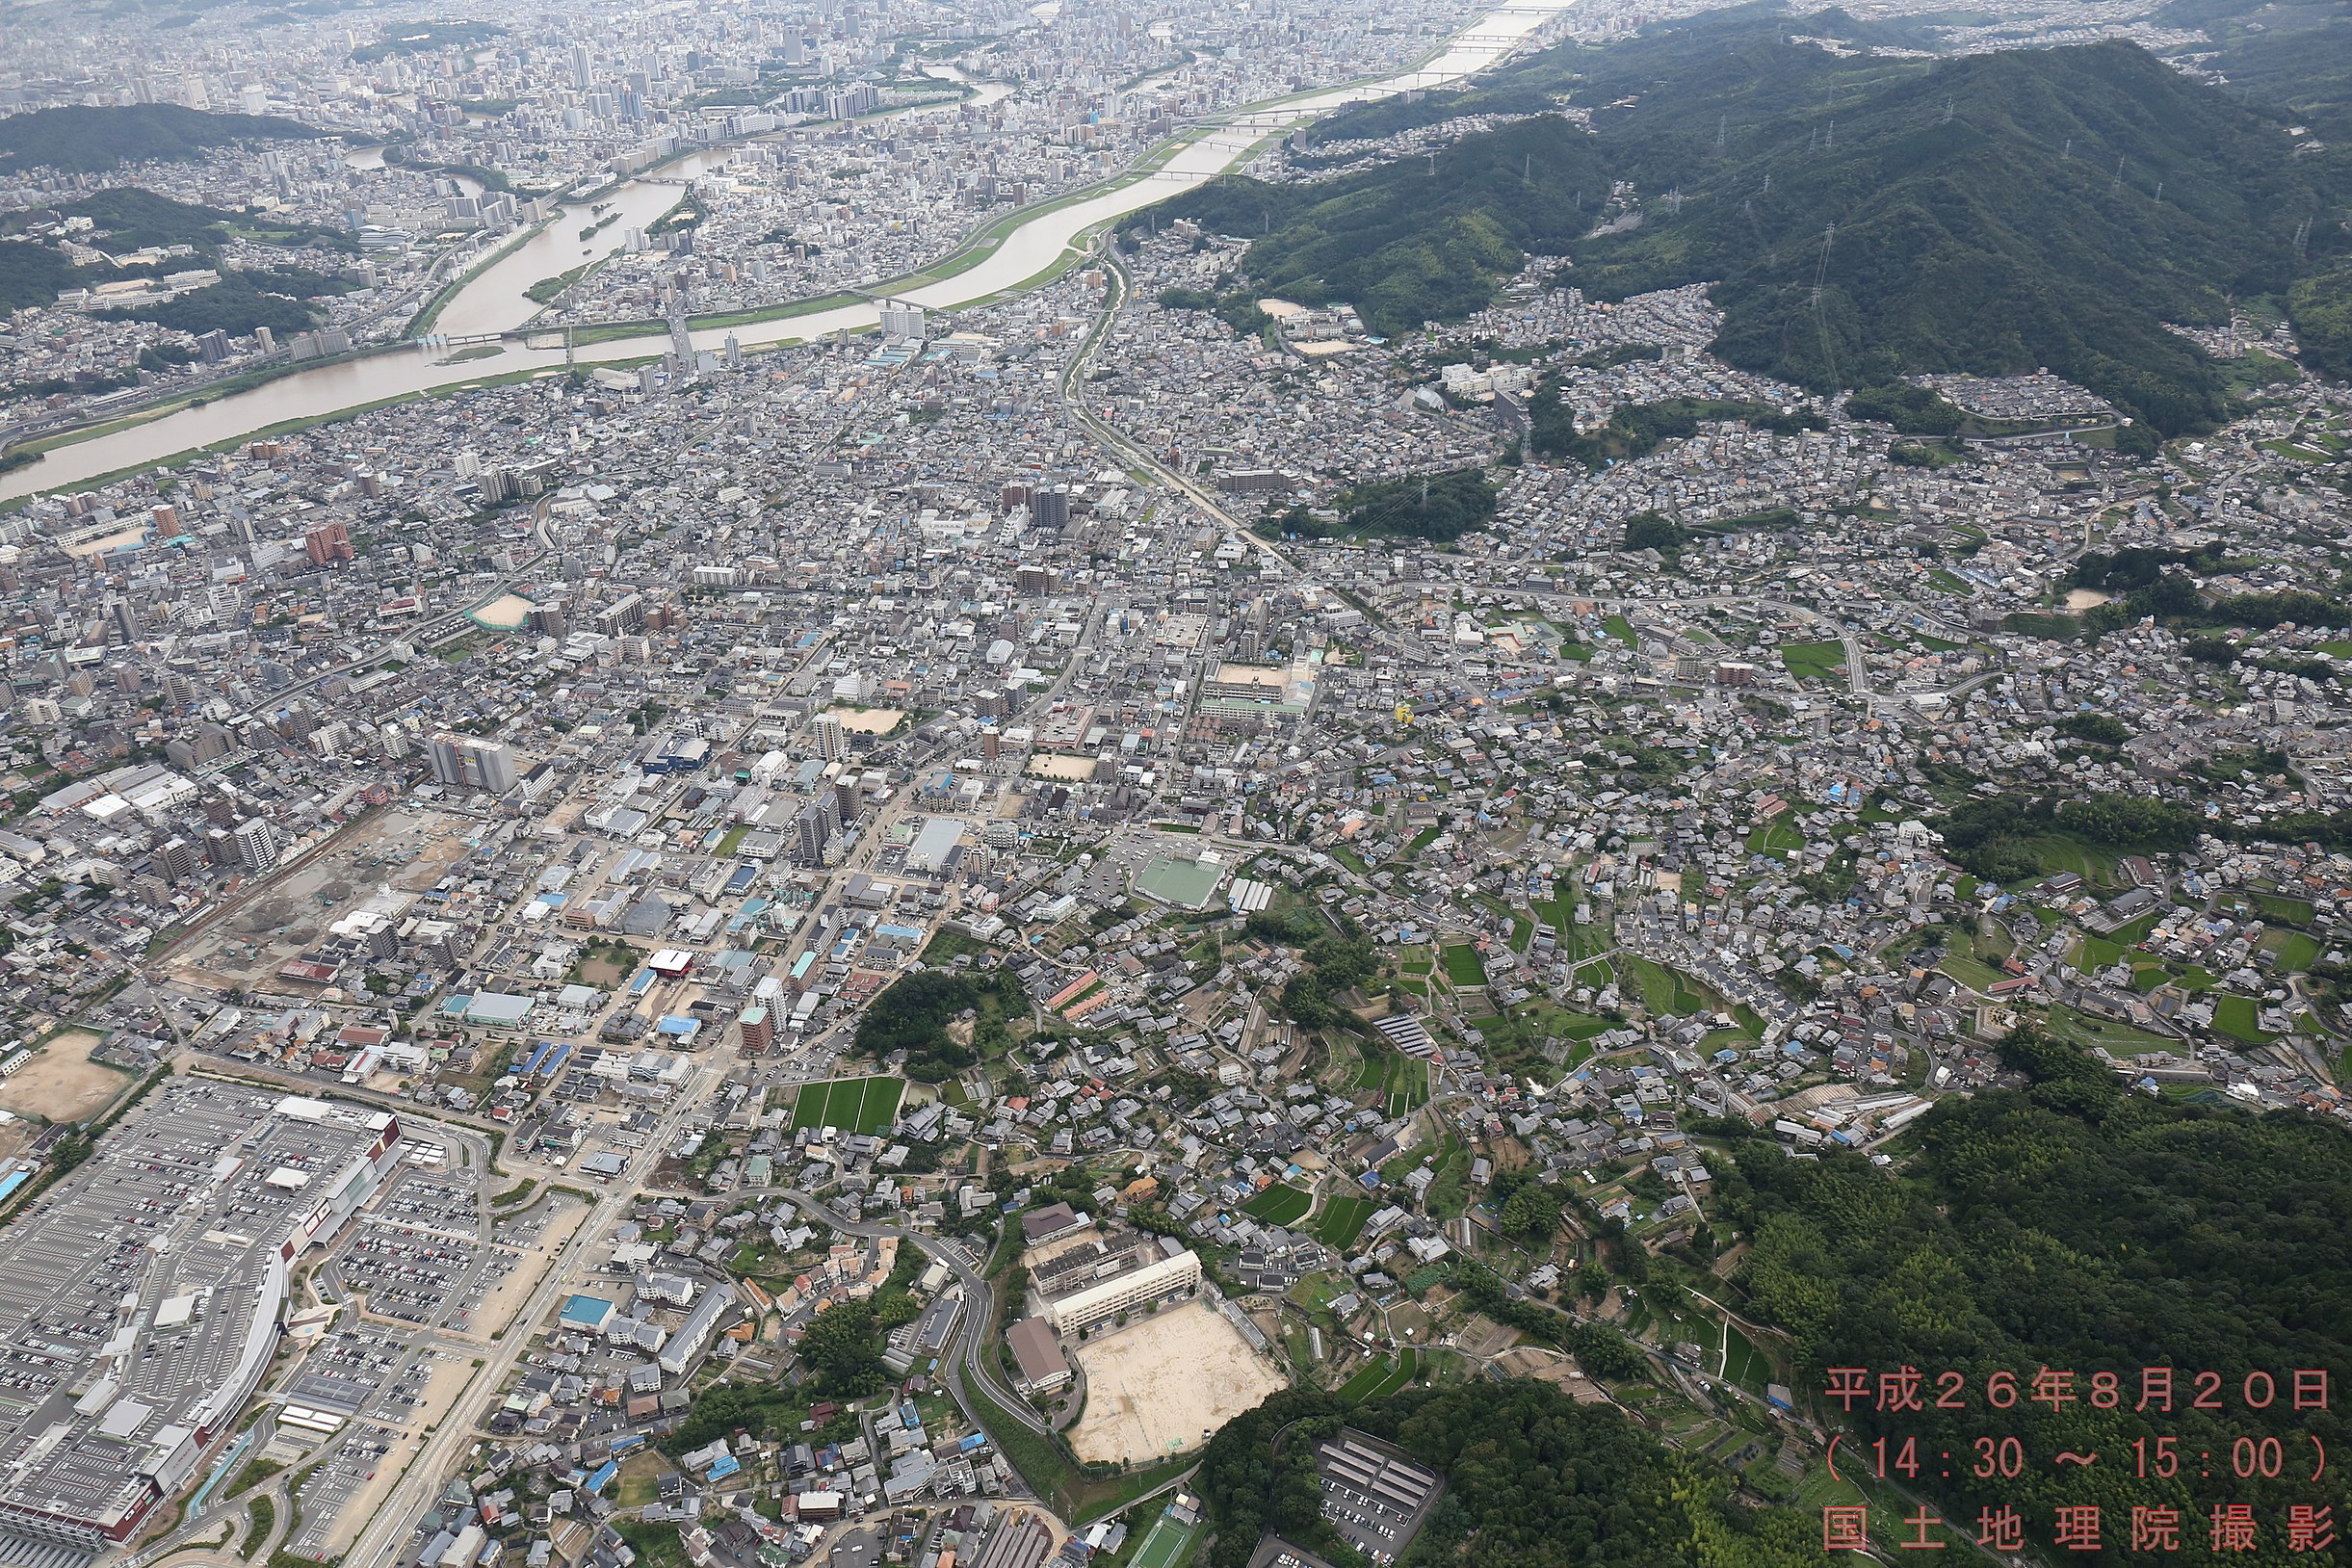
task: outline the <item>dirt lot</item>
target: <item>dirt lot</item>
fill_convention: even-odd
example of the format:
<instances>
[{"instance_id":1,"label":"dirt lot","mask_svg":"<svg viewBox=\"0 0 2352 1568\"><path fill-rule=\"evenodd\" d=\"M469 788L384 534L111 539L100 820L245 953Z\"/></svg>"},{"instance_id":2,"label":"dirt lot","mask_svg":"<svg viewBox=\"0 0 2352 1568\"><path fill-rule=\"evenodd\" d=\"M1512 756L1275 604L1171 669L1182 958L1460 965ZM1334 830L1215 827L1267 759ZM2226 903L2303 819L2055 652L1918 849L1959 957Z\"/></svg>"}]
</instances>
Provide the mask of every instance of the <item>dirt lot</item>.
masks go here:
<instances>
[{"instance_id":1,"label":"dirt lot","mask_svg":"<svg viewBox=\"0 0 2352 1568\"><path fill-rule=\"evenodd\" d=\"M53 1122L81 1121L95 1115L130 1084L128 1075L87 1058L89 1050L101 1042L99 1036L84 1031L68 1030L56 1034L16 1075L0 1083L0 1108L22 1115L39 1116Z\"/></svg>"},{"instance_id":2,"label":"dirt lot","mask_svg":"<svg viewBox=\"0 0 2352 1568\"><path fill-rule=\"evenodd\" d=\"M1609 1400L1607 1392L1581 1374L1570 1359L1547 1346L1519 1346L1496 1359L1495 1366L1506 1373L1553 1383L1580 1403L1601 1403Z\"/></svg>"},{"instance_id":3,"label":"dirt lot","mask_svg":"<svg viewBox=\"0 0 2352 1568\"><path fill-rule=\"evenodd\" d=\"M1505 1327L1481 1315L1474 1314L1457 1331L1454 1343L1464 1353L1475 1358L1483 1358L1497 1354L1513 1344L1518 1337L1517 1331Z\"/></svg>"},{"instance_id":4,"label":"dirt lot","mask_svg":"<svg viewBox=\"0 0 2352 1568\"><path fill-rule=\"evenodd\" d=\"M1250 1347L1231 1322L1204 1304L1189 1301L1077 1347L1076 1356L1088 1380L1085 1413L1069 1438L1081 1460L1150 1459L1199 1448L1206 1432L1255 1407L1268 1395L1286 1386L1284 1377Z\"/></svg>"},{"instance_id":5,"label":"dirt lot","mask_svg":"<svg viewBox=\"0 0 2352 1568\"><path fill-rule=\"evenodd\" d=\"M397 894L428 890L467 852L466 837L479 829L473 820L417 807L396 805L345 831L329 849L252 897L172 957L169 968L175 978L206 989L248 988L274 978L278 965L318 942L329 923L356 910L387 887Z\"/></svg>"},{"instance_id":6,"label":"dirt lot","mask_svg":"<svg viewBox=\"0 0 2352 1568\"><path fill-rule=\"evenodd\" d=\"M481 1328L480 1334L469 1336L486 1343L491 1329L510 1327L553 1261L589 1213L589 1207L564 1196L549 1217L536 1243L517 1257L515 1269L494 1288L473 1317Z\"/></svg>"},{"instance_id":7,"label":"dirt lot","mask_svg":"<svg viewBox=\"0 0 2352 1568\"><path fill-rule=\"evenodd\" d=\"M902 710L885 708L860 709L835 707L826 711L830 716L840 720L844 730L849 733L876 736L888 735L896 729L906 716Z\"/></svg>"}]
</instances>

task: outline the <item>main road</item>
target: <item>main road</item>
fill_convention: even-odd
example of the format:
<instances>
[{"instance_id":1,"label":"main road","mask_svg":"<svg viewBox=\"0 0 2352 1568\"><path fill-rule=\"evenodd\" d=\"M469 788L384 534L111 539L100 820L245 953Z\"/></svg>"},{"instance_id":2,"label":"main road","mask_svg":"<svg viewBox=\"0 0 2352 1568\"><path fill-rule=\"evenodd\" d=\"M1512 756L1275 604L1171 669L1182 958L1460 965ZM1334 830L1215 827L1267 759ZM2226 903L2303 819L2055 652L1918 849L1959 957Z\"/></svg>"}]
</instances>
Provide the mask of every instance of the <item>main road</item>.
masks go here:
<instances>
[{"instance_id":1,"label":"main road","mask_svg":"<svg viewBox=\"0 0 2352 1568\"><path fill-rule=\"evenodd\" d=\"M614 1223L637 1198L640 1183L691 1119L705 1112L701 1102L715 1076L705 1067L690 1080L608 1196L598 1201L544 1273L542 1279L411 1460L405 1474L341 1560L354 1568L381 1568L407 1539L427 1504L444 1483L459 1451L479 1439L478 1424L489 1399L523 1354L559 1296L571 1292L589 1254L610 1240ZM484 1190L493 1172L484 1169Z\"/></svg>"},{"instance_id":2,"label":"main road","mask_svg":"<svg viewBox=\"0 0 2352 1568\"><path fill-rule=\"evenodd\" d=\"M891 296L933 310L948 310L1026 290L1085 251L1085 236L1140 209L1206 182L1243 162L1262 143L1340 107L1462 80L1511 53L1575 0L1512 0L1469 24L1446 49L1417 68L1375 80L1240 108L1163 152L1151 170L1113 176L1088 196L1042 207L978 263L951 277L915 286ZM261 386L47 452L40 460L0 477L0 499L52 491L239 439L287 422L316 419L522 372L559 372L566 361L561 348L534 349L510 341L495 358L454 363L438 350L405 351L354 359L283 377ZM869 330L878 323L878 303L865 300L731 329L744 348L804 342L841 330ZM667 348L666 334L651 332L581 347L577 358L590 364L644 359ZM713 327L693 333L697 349L720 350L731 332Z\"/></svg>"}]
</instances>

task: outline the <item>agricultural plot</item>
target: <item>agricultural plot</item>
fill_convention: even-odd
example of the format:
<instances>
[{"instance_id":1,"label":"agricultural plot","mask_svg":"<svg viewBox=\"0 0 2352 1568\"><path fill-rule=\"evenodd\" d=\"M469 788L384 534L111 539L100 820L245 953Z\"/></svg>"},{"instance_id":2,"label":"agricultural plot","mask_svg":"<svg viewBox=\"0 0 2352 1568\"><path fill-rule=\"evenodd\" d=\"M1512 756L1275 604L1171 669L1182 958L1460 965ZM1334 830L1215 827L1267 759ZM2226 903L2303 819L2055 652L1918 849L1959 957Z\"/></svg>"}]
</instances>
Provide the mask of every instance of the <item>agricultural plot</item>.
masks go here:
<instances>
[{"instance_id":1,"label":"agricultural plot","mask_svg":"<svg viewBox=\"0 0 2352 1568\"><path fill-rule=\"evenodd\" d=\"M1424 1059L1400 1057L1386 1088L1386 1113L1393 1118L1402 1117L1428 1100L1429 1094L1428 1063Z\"/></svg>"},{"instance_id":2,"label":"agricultural plot","mask_svg":"<svg viewBox=\"0 0 2352 1568\"><path fill-rule=\"evenodd\" d=\"M1349 1194L1327 1199L1314 1228L1314 1233L1325 1245L1342 1252L1352 1246L1375 1206L1373 1200L1365 1196Z\"/></svg>"},{"instance_id":3,"label":"agricultural plot","mask_svg":"<svg viewBox=\"0 0 2352 1568\"><path fill-rule=\"evenodd\" d=\"M813 1083L803 1085L796 1101L791 1124L797 1129L830 1126L846 1134L878 1134L895 1124L905 1083L898 1079L878 1076Z\"/></svg>"},{"instance_id":4,"label":"agricultural plot","mask_svg":"<svg viewBox=\"0 0 2352 1568\"><path fill-rule=\"evenodd\" d=\"M1798 679L1814 678L1828 683L1842 679L1845 657L1844 647L1839 640L1782 644L1781 651L1784 666L1792 676Z\"/></svg>"},{"instance_id":5,"label":"agricultural plot","mask_svg":"<svg viewBox=\"0 0 2352 1568\"><path fill-rule=\"evenodd\" d=\"M1391 1053L1379 1058L1379 1075L1375 1085L1382 1113L1392 1118L1404 1116L1428 1099L1428 1063L1424 1060Z\"/></svg>"},{"instance_id":6,"label":"agricultural plot","mask_svg":"<svg viewBox=\"0 0 2352 1568\"><path fill-rule=\"evenodd\" d=\"M1429 1099L1428 1062L1390 1050L1373 1049L1367 1055L1353 1080L1355 1088L1374 1090L1376 1104L1384 1115L1396 1117L1404 1115Z\"/></svg>"},{"instance_id":7,"label":"agricultural plot","mask_svg":"<svg viewBox=\"0 0 2352 1568\"><path fill-rule=\"evenodd\" d=\"M1625 977L1637 990L1644 1006L1654 1013L1683 1015L1711 1010L1713 1004L1708 994L1694 986L1680 971L1647 958L1629 954L1621 960Z\"/></svg>"},{"instance_id":8,"label":"agricultural plot","mask_svg":"<svg viewBox=\"0 0 2352 1568\"><path fill-rule=\"evenodd\" d=\"M1727 1323L1725 1334L1725 1360L1723 1375L1727 1380L1759 1397L1763 1396L1771 1377L1772 1366L1770 1360L1751 1343L1738 1327Z\"/></svg>"},{"instance_id":9,"label":"agricultural plot","mask_svg":"<svg viewBox=\"0 0 2352 1568\"><path fill-rule=\"evenodd\" d=\"M2305 973L2319 958L2321 950L2317 941L2306 932L2274 930L2263 933L2261 946L2273 954L2276 969L2283 973Z\"/></svg>"},{"instance_id":10,"label":"agricultural plot","mask_svg":"<svg viewBox=\"0 0 2352 1568\"><path fill-rule=\"evenodd\" d=\"M1276 1183L1258 1194L1242 1206L1245 1214L1272 1225L1289 1226L1306 1215L1312 1206L1311 1195L1286 1184Z\"/></svg>"},{"instance_id":11,"label":"agricultural plot","mask_svg":"<svg viewBox=\"0 0 2352 1568\"><path fill-rule=\"evenodd\" d=\"M1419 1372L1421 1358L1418 1349L1406 1348L1395 1360L1383 1354L1357 1371L1340 1390L1340 1398L1347 1404L1358 1404L1393 1394L1408 1385Z\"/></svg>"},{"instance_id":12,"label":"agricultural plot","mask_svg":"<svg viewBox=\"0 0 2352 1568\"><path fill-rule=\"evenodd\" d=\"M1580 965L1575 970L1572 977L1574 984L1599 991L1619 980L1616 957L1601 957Z\"/></svg>"},{"instance_id":13,"label":"agricultural plot","mask_svg":"<svg viewBox=\"0 0 2352 1568\"><path fill-rule=\"evenodd\" d=\"M2222 995L2215 998L2213 1027L2220 1032L2248 1044L2265 1043L2272 1037L2260 1029L2258 1004L2251 998L2235 995Z\"/></svg>"},{"instance_id":14,"label":"agricultural plot","mask_svg":"<svg viewBox=\"0 0 2352 1568\"><path fill-rule=\"evenodd\" d=\"M1487 974L1476 950L1468 945L1455 945L1444 948L1440 955L1448 980L1457 987L1478 986L1486 983Z\"/></svg>"}]
</instances>

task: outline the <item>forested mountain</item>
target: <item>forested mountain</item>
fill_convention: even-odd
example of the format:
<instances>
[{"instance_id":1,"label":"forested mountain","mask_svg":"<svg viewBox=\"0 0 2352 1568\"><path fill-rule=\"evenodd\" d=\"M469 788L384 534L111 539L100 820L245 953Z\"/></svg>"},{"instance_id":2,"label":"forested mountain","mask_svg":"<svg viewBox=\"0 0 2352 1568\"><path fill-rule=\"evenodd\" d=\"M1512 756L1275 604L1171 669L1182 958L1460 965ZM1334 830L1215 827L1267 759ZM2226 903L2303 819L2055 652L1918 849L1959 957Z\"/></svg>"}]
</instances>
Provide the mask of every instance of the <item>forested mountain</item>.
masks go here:
<instances>
[{"instance_id":1,"label":"forested mountain","mask_svg":"<svg viewBox=\"0 0 2352 1568\"><path fill-rule=\"evenodd\" d=\"M1226 179L1163 208L1256 240L1246 258L1252 281L1275 293L1350 300L1378 329L1398 331L1477 309L1529 253L1572 257L1570 279L1598 299L1707 280L1728 315L1717 348L1730 362L1827 391L1930 369L2009 373L2046 365L2103 393L2167 433L2213 422L2224 396L2210 361L2161 323L2219 321L2231 295L2279 295L2347 249L2336 163L2297 153L2278 116L2191 80L2128 43L1974 56L1940 64L1833 54L1783 35L1866 32L1836 13L1802 22L1742 11L1605 49L1555 49L1505 73L1493 91L1362 109L1336 121L1330 136L1372 136L1470 111L1529 113L1557 94L1594 111L1591 134L1556 116L1522 120L1420 157L1305 186ZM1639 210L1607 212L1613 232L1599 232L1611 179L1633 182ZM2295 234L2314 219L2300 261Z\"/></svg>"},{"instance_id":2,"label":"forested mountain","mask_svg":"<svg viewBox=\"0 0 2352 1568\"><path fill-rule=\"evenodd\" d=\"M325 133L282 117L209 113L172 104L143 104L115 107L71 106L40 110L0 118L0 169L16 170L41 166L73 172L102 171L141 160L188 160L207 148L244 141L313 139Z\"/></svg>"}]
</instances>

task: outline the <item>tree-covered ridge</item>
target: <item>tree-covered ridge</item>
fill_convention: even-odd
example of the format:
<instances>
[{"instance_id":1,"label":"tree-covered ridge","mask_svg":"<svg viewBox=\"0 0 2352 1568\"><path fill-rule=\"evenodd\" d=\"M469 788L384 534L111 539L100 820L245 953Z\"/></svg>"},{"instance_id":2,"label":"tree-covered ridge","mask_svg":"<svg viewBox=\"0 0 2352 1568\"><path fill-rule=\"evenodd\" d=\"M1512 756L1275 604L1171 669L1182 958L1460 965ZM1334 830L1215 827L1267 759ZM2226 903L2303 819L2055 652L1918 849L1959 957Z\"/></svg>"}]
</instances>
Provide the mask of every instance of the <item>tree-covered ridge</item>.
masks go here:
<instances>
[{"instance_id":1,"label":"tree-covered ridge","mask_svg":"<svg viewBox=\"0 0 2352 1568\"><path fill-rule=\"evenodd\" d=\"M233 269L222 256L234 228L256 222L235 213L175 200L137 187L114 187L62 204L12 216L1 234L60 217L88 217L94 227L83 238L110 255L126 255L149 248L191 247L196 255L91 270L77 267L59 247L45 242L0 238L0 309L50 304L62 291L99 282L166 274L186 268L210 265L222 271L222 283L165 302L100 313L108 320L144 320L197 334L219 327L240 336L262 325L281 333L305 330L320 319L297 300L348 292L356 285L334 274L305 267ZM348 237L316 227L263 220L244 235L303 249L347 252L355 248Z\"/></svg>"},{"instance_id":2,"label":"tree-covered ridge","mask_svg":"<svg viewBox=\"0 0 2352 1568\"><path fill-rule=\"evenodd\" d=\"M1968 1409L1929 1408L1878 1411L1866 1400L1849 1417L1865 1438L1916 1439L1921 1464L1909 1482L1973 1526L1979 1507L2016 1506L2044 1542L2057 1503L2101 1503L2108 1510L2107 1558L2123 1556L2121 1530L2132 1504L2181 1508L2184 1554L2206 1555L2208 1509L2217 1503L2253 1503L2263 1525L2260 1560L2287 1561L2281 1527L2288 1504L2312 1503L2310 1432L2339 1452L2352 1327L2352 1252L2341 1219L2352 1208L2352 1131L2298 1113L2258 1117L2126 1094L2110 1070L2072 1046L2024 1032L2002 1045L2004 1058L2034 1080L2030 1088L1945 1101L1918 1124L1917 1151L1890 1173L1850 1153L1800 1161L1743 1130L1731 1146L1738 1167L1722 1195L1755 1239L1740 1276L1755 1311L1792 1334L1802 1374L1817 1392L1835 1366L1895 1369L1964 1373ZM2026 1392L2042 1367L2072 1372L2071 1399L1994 1408L1986 1393L1992 1372L2009 1372ZM2277 1479L2234 1475L2235 1440L2283 1438L2300 1456ZM1978 1439L2019 1438L2029 1462L2015 1476L1975 1476ZM2132 1442L2170 1437L2183 1461L2171 1476L2135 1476ZM2181 1369L2174 1410L2139 1409L2142 1367ZM2291 1409L2290 1373L2324 1370L2335 1393L2329 1410ZM2191 1410L2194 1372L2218 1372L2225 1409ZM2247 1374L2269 1373L2277 1392L2269 1409L2248 1409ZM2114 1409L2098 1408L2092 1374L2114 1373L2125 1392ZM2068 1472L2051 1459L2062 1450L2106 1455L2106 1462Z\"/></svg>"},{"instance_id":3,"label":"tree-covered ridge","mask_svg":"<svg viewBox=\"0 0 2352 1568\"><path fill-rule=\"evenodd\" d=\"M197 335L218 329L234 336L246 335L264 326L280 336L304 331L319 324L321 315L293 298L253 288L243 274L231 272L217 283L159 303L96 312L100 319L119 321L147 321L166 327Z\"/></svg>"},{"instance_id":4,"label":"tree-covered ridge","mask_svg":"<svg viewBox=\"0 0 2352 1568\"><path fill-rule=\"evenodd\" d=\"M1714 277L1727 319L1717 346L1727 358L1815 387L1877 384L1904 372L1943 369L1999 374L2048 365L2167 432L2211 424L2224 412L2224 391L2212 362L2162 324L2220 319L2230 293L2281 293L2297 272L2293 237L2303 219L2332 201L2276 122L2178 74L2133 45L2110 43L2050 51L1974 56L1890 84L1845 112L1776 125L1764 150L1686 183L1680 216L1651 214L1641 229L1601 242L1580 259L1580 280L1603 295Z\"/></svg>"},{"instance_id":5,"label":"tree-covered ridge","mask_svg":"<svg viewBox=\"0 0 2352 1568\"><path fill-rule=\"evenodd\" d=\"M2281 294L2352 243L2339 224L2314 222L2300 259L2294 242L2305 218L2339 209L2346 179L2339 161L2298 156L2279 118L2188 79L2130 43L1988 54L1940 64L1838 57L1783 38L1797 22L1740 12L1608 48L1562 47L1506 72L1493 91L1457 94L1446 113L1529 108L1558 92L1594 109L1592 134L1555 116L1521 120L1417 158L1306 186L1224 179L1168 205L1222 232L1256 235L1246 262L1254 282L1305 298L1346 298L1377 330L1398 331L1480 309L1530 253L1571 256L1570 280L1599 299L1709 280L1727 315L1716 348L1732 363L1818 389L1879 385L1919 371L2019 372L2045 365L2097 391L2165 433L2210 424L2224 409L2225 392L2212 361L2162 324L2220 320L2230 294ZM1609 212L1612 232L1598 232L1611 180L1633 181L1641 208ZM1342 131L1383 135L1373 111L1358 111Z\"/></svg>"},{"instance_id":6,"label":"tree-covered ridge","mask_svg":"<svg viewBox=\"0 0 2352 1568\"><path fill-rule=\"evenodd\" d=\"M385 59L485 44L507 35L507 28L480 19L450 22L419 22L388 28L377 42L353 48L350 57L356 64L373 64Z\"/></svg>"},{"instance_id":7,"label":"tree-covered ridge","mask_svg":"<svg viewBox=\"0 0 2352 1568\"><path fill-rule=\"evenodd\" d=\"M1321 1516L1313 1448L1346 1424L1384 1440L1446 1475L1446 1490L1404 1564L1475 1563L1481 1568L1823 1568L1817 1523L1788 1509L1752 1510L1729 1503L1726 1485L1668 1452L1612 1407L1578 1405L1549 1382L1511 1381L1405 1392L1346 1411L1335 1395L1312 1389L1286 1390L1221 1428L1205 1452L1195 1479L1212 1515L1216 1537L1204 1558L1210 1568L1240 1568L1267 1529L1311 1549L1331 1551L1334 1543Z\"/></svg>"},{"instance_id":8,"label":"tree-covered ridge","mask_svg":"<svg viewBox=\"0 0 2352 1568\"><path fill-rule=\"evenodd\" d=\"M314 139L325 133L283 117L210 113L166 103L115 107L69 106L40 110L0 118L0 169L14 170L39 166L78 172L101 171L144 160L187 161L208 148L244 141Z\"/></svg>"},{"instance_id":9,"label":"tree-covered ridge","mask_svg":"<svg viewBox=\"0 0 2352 1568\"><path fill-rule=\"evenodd\" d=\"M2197 48L2235 90L2289 112L2328 144L2321 155L2341 160L2347 153L2337 144L2352 127L2352 9L2341 0L2173 0L2155 14L2159 24L2200 29L2210 41Z\"/></svg>"}]
</instances>

